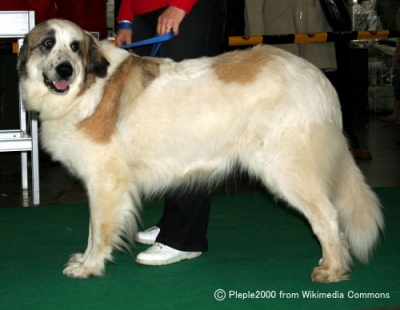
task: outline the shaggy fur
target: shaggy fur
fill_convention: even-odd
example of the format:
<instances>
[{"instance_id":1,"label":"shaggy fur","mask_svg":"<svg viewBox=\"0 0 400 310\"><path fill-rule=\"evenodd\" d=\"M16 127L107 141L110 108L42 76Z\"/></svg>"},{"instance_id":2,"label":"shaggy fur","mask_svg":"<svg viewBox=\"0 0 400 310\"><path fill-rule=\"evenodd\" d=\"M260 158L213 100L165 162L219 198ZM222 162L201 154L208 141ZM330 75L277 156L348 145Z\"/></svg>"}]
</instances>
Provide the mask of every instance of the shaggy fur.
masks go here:
<instances>
[{"instance_id":1,"label":"shaggy fur","mask_svg":"<svg viewBox=\"0 0 400 310\"><path fill-rule=\"evenodd\" d=\"M383 227L383 219L378 199L366 184L349 151L342 129L340 108L337 95L329 82L319 70L304 60L274 47L259 46L243 51L236 51L212 58L203 58L178 62L167 59L142 58L117 48L106 42L99 42L72 23L62 20L51 20L38 25L28 34L19 57L18 67L23 94L27 109L39 111L42 124L41 140L44 148L85 183L88 193L91 211L89 240L86 252L73 255L64 270L64 275L82 278L104 274L106 261L112 260L112 249L124 245L123 239L133 240L142 197L196 180L208 184L215 184L237 165L262 181L266 187L304 215L308 220L322 247L322 259L312 273L312 281L328 283L347 279L353 255L363 262L367 260Z\"/></svg>"}]
</instances>

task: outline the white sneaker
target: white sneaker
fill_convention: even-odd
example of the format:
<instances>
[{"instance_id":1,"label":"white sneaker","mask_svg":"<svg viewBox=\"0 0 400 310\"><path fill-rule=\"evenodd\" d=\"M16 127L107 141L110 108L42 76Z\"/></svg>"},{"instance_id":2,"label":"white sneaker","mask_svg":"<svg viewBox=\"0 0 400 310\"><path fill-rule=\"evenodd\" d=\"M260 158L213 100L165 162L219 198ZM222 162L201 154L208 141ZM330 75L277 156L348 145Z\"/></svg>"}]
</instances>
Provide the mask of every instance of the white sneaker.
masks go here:
<instances>
[{"instance_id":1,"label":"white sneaker","mask_svg":"<svg viewBox=\"0 0 400 310\"><path fill-rule=\"evenodd\" d=\"M163 244L157 242L152 246L145 251L138 254L137 259L136 257L136 262L140 264L153 266L164 265L175 263L183 260L195 258L201 255L203 252L190 252L180 251L172 248Z\"/></svg>"},{"instance_id":2,"label":"white sneaker","mask_svg":"<svg viewBox=\"0 0 400 310\"><path fill-rule=\"evenodd\" d=\"M154 244L157 237L161 229L155 226L143 231L138 232L136 236L135 235L135 239L138 243L151 245Z\"/></svg>"}]
</instances>

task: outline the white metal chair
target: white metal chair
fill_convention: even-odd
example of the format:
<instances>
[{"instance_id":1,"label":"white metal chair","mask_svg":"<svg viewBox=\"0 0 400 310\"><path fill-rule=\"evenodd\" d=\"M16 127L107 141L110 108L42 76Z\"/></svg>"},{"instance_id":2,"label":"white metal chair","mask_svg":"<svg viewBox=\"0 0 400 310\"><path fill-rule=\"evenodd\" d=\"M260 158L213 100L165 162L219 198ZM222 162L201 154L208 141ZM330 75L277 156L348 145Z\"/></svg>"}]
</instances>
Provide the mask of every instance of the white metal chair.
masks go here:
<instances>
[{"instance_id":1,"label":"white metal chair","mask_svg":"<svg viewBox=\"0 0 400 310\"><path fill-rule=\"evenodd\" d=\"M32 200L34 205L38 205L40 201L39 172L38 129L37 112L26 112L21 97L19 87L19 113L20 117L19 121L20 127L14 130L0 130L0 152L21 152L22 189L28 190L29 186L28 177L28 152L31 152L32 191ZM34 11L0 11L0 39L18 39L18 52L21 47L23 42L23 37L35 26L35 15Z\"/></svg>"}]
</instances>

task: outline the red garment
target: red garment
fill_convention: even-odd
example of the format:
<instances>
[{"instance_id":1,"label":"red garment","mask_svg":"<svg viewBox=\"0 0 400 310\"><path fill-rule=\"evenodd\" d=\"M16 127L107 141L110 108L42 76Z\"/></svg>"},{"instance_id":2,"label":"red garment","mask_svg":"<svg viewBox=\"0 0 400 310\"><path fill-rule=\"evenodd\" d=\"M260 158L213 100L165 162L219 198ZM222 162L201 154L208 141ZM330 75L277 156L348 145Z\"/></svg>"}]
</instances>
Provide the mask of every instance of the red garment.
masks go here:
<instances>
[{"instance_id":1,"label":"red garment","mask_svg":"<svg viewBox=\"0 0 400 310\"><path fill-rule=\"evenodd\" d=\"M123 20L127 20L132 21L135 14L143 14L148 13L161 8L172 5L179 8L184 10L187 14L191 12L192 7L196 4L198 0L149 0L145 1L141 0L122 0L121 4L117 18L117 21Z\"/></svg>"},{"instance_id":2,"label":"red garment","mask_svg":"<svg viewBox=\"0 0 400 310\"><path fill-rule=\"evenodd\" d=\"M12 11L31 10L35 11L35 20L36 24L49 19L56 18L63 18L74 22L87 31L98 32L100 33L100 37L107 37L106 4L106 0L54 0L0 0L0 11Z\"/></svg>"},{"instance_id":3,"label":"red garment","mask_svg":"<svg viewBox=\"0 0 400 310\"><path fill-rule=\"evenodd\" d=\"M55 4L53 0L39 0L41 1L33 0L0 0L0 11L26 11L28 10L35 11L35 23L39 23L48 19L55 18L56 16L56 9Z\"/></svg>"},{"instance_id":4,"label":"red garment","mask_svg":"<svg viewBox=\"0 0 400 310\"><path fill-rule=\"evenodd\" d=\"M57 17L60 18L66 19L75 23L85 30L91 32L99 32L101 38L107 37L106 3L106 0L67 0L69 1L61 0L55 0L57 7Z\"/></svg>"}]
</instances>

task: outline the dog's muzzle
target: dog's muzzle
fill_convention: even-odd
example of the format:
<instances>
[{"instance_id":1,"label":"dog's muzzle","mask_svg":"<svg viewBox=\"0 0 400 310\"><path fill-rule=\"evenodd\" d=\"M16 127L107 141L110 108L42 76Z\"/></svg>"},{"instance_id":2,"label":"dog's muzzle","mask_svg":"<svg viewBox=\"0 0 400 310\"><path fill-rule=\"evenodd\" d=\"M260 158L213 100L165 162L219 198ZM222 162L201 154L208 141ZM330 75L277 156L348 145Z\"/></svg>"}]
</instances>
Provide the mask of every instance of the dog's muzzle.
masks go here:
<instances>
[{"instance_id":1,"label":"dog's muzzle","mask_svg":"<svg viewBox=\"0 0 400 310\"><path fill-rule=\"evenodd\" d=\"M56 67L56 78L55 80L51 80L44 72L43 74L44 82L46 86L50 88L53 91L60 94L68 92L69 88L70 82L69 82L73 74L73 69L72 65L68 62L63 62Z\"/></svg>"}]
</instances>

